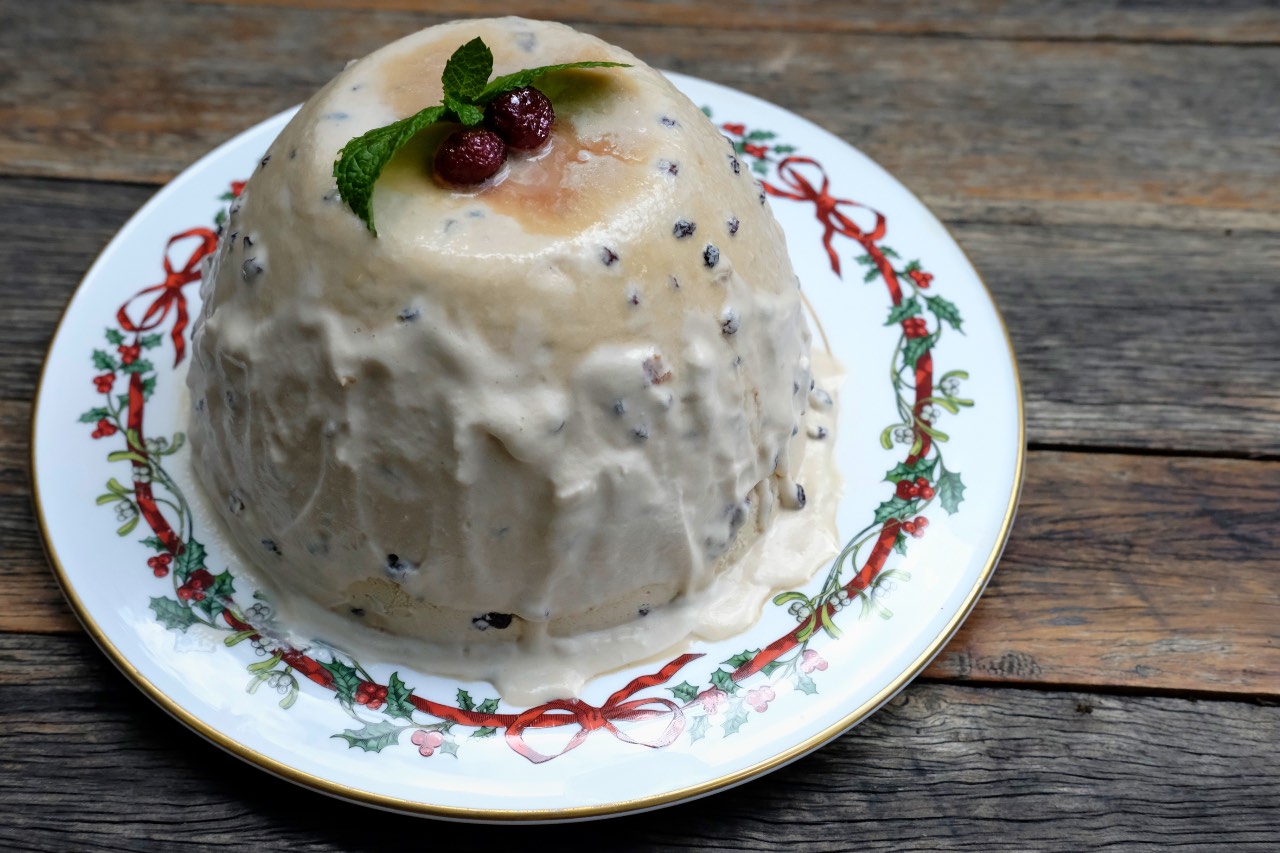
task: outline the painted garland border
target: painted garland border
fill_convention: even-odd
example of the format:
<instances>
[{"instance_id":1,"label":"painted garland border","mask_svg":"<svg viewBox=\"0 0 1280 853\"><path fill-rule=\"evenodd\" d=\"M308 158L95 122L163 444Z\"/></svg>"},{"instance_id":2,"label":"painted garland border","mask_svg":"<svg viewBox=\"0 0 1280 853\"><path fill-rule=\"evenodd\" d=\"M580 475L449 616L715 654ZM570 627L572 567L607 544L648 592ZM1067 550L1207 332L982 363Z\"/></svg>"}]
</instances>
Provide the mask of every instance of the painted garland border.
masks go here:
<instances>
[{"instance_id":1,"label":"painted garland border","mask_svg":"<svg viewBox=\"0 0 1280 853\"><path fill-rule=\"evenodd\" d=\"M939 445L949 438L935 426L944 412L954 415L974 403L958 395L967 372L953 369L935 378L933 351L946 326L961 333L962 317L953 302L931 292L934 276L883 243L888 227L885 215L863 204L834 196L822 164L777 141L775 133L736 123L719 125L740 159L758 176L762 195L812 205L832 271L843 277L836 236L857 243L864 282L883 281L891 301L885 325L901 327L889 369L899 418L881 431L881 446L906 445L906 456L885 475L893 494L876 508L872 522L852 537L833 562L817 594L786 590L772 600L796 618L796 626L761 649L747 649L723 662L700 686L686 681L665 689L672 697L640 693L664 686L701 654L681 654L654 673L631 680L598 707L572 697L515 712L501 712L497 697L478 701L461 688L449 703L421 697L394 672L381 684L357 660L332 652L328 661L276 643L256 629L272 617L269 603L258 598L244 608L235 599L235 577L228 571L212 574L195 533L190 506L163 463L183 446L184 434L148 438L143 430L146 405L156 387L159 373L149 356L163 347L167 325L176 368L184 358L189 318L183 288L200 279L201 262L215 250L226 213L219 211L212 228L196 227L174 235L165 246L163 281L138 292L116 311L116 325L105 330L106 347L92 350L93 385L101 400L80 416L95 440L122 435L124 448L107 453L108 463L129 462L132 488L111 477L96 503L114 507L121 537L131 535L144 521L151 534L140 542L154 552L146 563L157 579L169 579L175 594L151 597L150 607L163 627L183 633L196 624L223 633L225 646L248 642L259 659L247 665L250 694L265 686L278 692L282 709L292 707L302 689L298 674L329 691L359 726L335 734L351 747L378 754L407 732L420 755L451 754L467 739L503 736L513 751L538 765L578 747L593 732L603 728L624 742L656 748L668 746L687 732L692 742L705 737L714 723L726 737L737 733L753 713L765 713L781 685L810 695L818 691L815 675L827 669L827 662L811 644L820 633L839 639L835 615L857 599L862 616L892 617L878 596L894 580L909 580L904 570L884 568L892 552L905 555L910 537L924 536L929 521L922 513L936 501L950 515L958 510L965 488L959 472L946 467ZM545 753L529 744L526 733L577 725L568 741ZM869 231L849 217L853 208L875 217ZM180 267L169 256L180 243L191 252ZM222 201L238 197L245 183L233 180ZM667 722L655 735L655 726L632 726L654 720ZM134 302L151 297L136 320ZM863 563L857 568L862 548L871 545Z\"/></svg>"}]
</instances>

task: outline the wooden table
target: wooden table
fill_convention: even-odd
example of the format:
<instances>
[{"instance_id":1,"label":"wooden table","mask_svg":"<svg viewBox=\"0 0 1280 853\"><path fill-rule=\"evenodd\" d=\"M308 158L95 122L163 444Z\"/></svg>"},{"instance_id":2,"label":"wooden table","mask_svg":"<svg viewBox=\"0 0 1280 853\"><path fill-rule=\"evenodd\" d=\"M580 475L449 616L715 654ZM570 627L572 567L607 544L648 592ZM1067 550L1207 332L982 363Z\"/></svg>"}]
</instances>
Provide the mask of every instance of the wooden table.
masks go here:
<instances>
[{"instance_id":1,"label":"wooden table","mask_svg":"<svg viewBox=\"0 0 1280 853\"><path fill-rule=\"evenodd\" d=\"M1280 849L1280 183L1280 8L1273 2L1135 4L1082 0L1058 11L1032 3L961 0L939 4L780 2L597 3L584 0L223 0L215 2L0 0L0 307L0 848L54 850L170 848L324 850L439 845L475 851L523 846L531 839L575 849L1079 849L1113 845ZM999 571L966 627L918 681L867 723L810 757L733 791L650 815L552 829L476 828L407 819L329 800L251 769L190 734L134 690L80 630L47 569L28 499L28 425L38 368L63 306L96 252L157 187L220 141L308 95L350 59L417 28L453 16L513 12L561 19L627 47L657 66L717 80L783 104L845 137L905 181L949 224L995 292L1012 332L1024 377L1030 446L1022 508Z\"/></svg>"}]
</instances>

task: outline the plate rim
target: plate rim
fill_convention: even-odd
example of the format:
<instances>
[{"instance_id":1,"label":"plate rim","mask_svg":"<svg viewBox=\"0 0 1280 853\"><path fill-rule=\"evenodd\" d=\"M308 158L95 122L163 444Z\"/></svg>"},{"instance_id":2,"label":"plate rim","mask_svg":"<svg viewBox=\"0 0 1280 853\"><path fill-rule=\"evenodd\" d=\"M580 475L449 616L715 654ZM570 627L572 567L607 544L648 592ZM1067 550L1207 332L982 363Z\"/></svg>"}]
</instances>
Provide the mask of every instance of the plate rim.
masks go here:
<instances>
[{"instance_id":1,"label":"plate rim","mask_svg":"<svg viewBox=\"0 0 1280 853\"><path fill-rule=\"evenodd\" d=\"M53 349L63 329L72 304L110 251L134 223L171 191L178 180L199 168L247 134L298 109L293 105L236 133L191 163L150 196L100 250L66 301L44 354L32 405L29 438L29 476L34 514L43 551L63 594L80 624L110 661L139 690L173 718L216 747L276 777L341 800L403 814L474 823L560 823L634 814L697 799L750 781L782 767L825 745L871 716L916 678L951 640L972 611L991 578L1009 539L1024 483L1026 455L1026 415L1020 371L1008 326L988 283L950 229L903 180L843 138L835 136L886 173L935 220L972 269L1000 327L1011 374L1017 419L1017 454L1013 471L1013 481L997 535L980 573L955 612L924 650L886 686L823 730L764 759L730 773L684 787L642 797L608 803L552 809L492 809L437 805L368 791L308 773L243 744L208 723L162 691L137 668L106 635L72 585L50 537L36 464L37 426ZM662 71L669 78L682 78L783 110L807 128L836 136L796 113L733 87L685 74Z\"/></svg>"}]
</instances>

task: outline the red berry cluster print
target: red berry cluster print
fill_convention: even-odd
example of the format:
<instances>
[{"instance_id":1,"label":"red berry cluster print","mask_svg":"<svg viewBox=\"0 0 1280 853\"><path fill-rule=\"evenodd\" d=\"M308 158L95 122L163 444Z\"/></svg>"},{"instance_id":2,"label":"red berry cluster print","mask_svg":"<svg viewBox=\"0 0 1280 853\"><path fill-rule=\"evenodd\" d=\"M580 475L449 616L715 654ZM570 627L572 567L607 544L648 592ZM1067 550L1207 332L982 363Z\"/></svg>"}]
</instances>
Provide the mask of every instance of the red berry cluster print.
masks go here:
<instances>
[{"instance_id":1,"label":"red berry cluster print","mask_svg":"<svg viewBox=\"0 0 1280 853\"><path fill-rule=\"evenodd\" d=\"M171 631L217 631L226 646L248 649L248 691L274 690L283 709L293 706L305 681L329 692L358 725L332 736L371 754L400 743L403 733L420 756L456 755L464 742L501 736L513 752L536 765L572 751L601 729L629 743L660 749L686 734L692 740L732 736L790 692L813 694L830 664L814 645L840 639L837 615L856 602L864 616L892 617L881 599L897 580L910 580L907 572L885 566L893 553L906 554L909 539L927 535L930 508L956 513L965 489L959 473L947 467L939 446L948 440L938 421L974 404L959 395L967 373L955 369L937 376L933 355L945 331L962 332L958 306L933 292L934 276L915 260L906 262L883 241L889 228L884 215L862 204L835 196L822 164L775 140L775 134L732 122L719 125L733 144L732 165L760 175L761 196L810 205L821 231L821 241L833 272L842 277L841 239L856 246L853 262L864 269L864 283L881 282L890 297L885 325L899 327L890 373L897 416L879 435L884 450L902 447L902 457L884 476L887 494L866 526L850 539L814 592L791 590L773 598L795 621L794 626L763 648L747 649L722 662L705 680L663 687L701 654L685 654L619 688L599 708L574 697L531 708L503 711L498 697L477 701L461 688L450 699L422 697L394 671L378 679L357 661L335 653L307 653L281 644L264 631L274 616L269 603L254 597L238 602L232 572L215 568L196 534L189 505L165 466L166 458L183 448L184 434L150 437L143 431L146 408L162 375L154 360L169 340L176 368L184 359L188 318L184 288L199 278L200 261L215 249L226 214L218 213L214 229L193 228L170 239L163 261L164 280L139 292L120 308L91 357L94 370L89 383L96 402L80 418L93 440L114 438L121 443L107 453L108 463L127 465L128 477L110 477L96 502L115 511L121 537L145 524L146 566L160 588L149 604L158 621ZM513 148L538 147L554 115L529 92L516 91L498 103L482 132ZM223 200L238 197L245 184L234 181ZM458 161L447 169L481 169L477 163ZM555 730L566 727L571 735L553 743Z\"/></svg>"}]
</instances>

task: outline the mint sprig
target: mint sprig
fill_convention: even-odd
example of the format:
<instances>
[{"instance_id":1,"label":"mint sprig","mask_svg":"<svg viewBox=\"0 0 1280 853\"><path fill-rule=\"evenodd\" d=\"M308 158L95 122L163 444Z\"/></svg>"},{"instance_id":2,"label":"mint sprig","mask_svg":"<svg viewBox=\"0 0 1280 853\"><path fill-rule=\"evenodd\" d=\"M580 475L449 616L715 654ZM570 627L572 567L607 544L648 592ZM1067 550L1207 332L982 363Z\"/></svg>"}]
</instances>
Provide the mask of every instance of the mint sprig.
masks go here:
<instances>
[{"instance_id":1,"label":"mint sprig","mask_svg":"<svg viewBox=\"0 0 1280 853\"><path fill-rule=\"evenodd\" d=\"M374 129L349 141L340 152L334 164L333 173L340 197L365 224L373 236L377 235L372 208L373 188L383 169L396 153L427 127L439 121L450 120L469 126L479 125L484 119L483 107L503 93L527 86L540 77L563 70L630 66L624 63L601 61L587 61L530 68L490 80L493 68L492 52L482 39L478 37L457 48L446 64L442 76L443 102L386 126Z\"/></svg>"}]
</instances>

